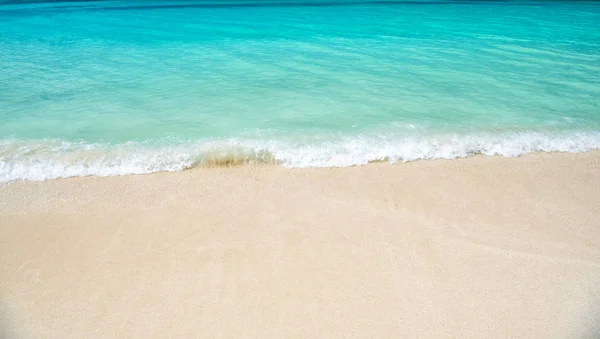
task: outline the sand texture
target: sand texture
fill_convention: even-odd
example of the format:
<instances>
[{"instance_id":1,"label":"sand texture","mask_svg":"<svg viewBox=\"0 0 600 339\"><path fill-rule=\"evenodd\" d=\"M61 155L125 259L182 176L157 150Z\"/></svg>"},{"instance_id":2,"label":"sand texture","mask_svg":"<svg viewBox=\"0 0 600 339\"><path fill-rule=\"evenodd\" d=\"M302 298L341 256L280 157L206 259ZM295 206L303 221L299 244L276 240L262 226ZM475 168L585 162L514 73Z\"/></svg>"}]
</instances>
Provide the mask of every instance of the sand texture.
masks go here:
<instances>
[{"instance_id":1,"label":"sand texture","mask_svg":"<svg viewBox=\"0 0 600 339\"><path fill-rule=\"evenodd\" d=\"M186 172L116 177L87 177L35 182L16 182L0 186L0 337L21 338L337 338L592 338L600 336L600 151L581 154L535 154L519 158L475 157L459 160L420 161L396 165L382 164L336 169L289 169L275 166L195 169Z\"/></svg>"}]
</instances>

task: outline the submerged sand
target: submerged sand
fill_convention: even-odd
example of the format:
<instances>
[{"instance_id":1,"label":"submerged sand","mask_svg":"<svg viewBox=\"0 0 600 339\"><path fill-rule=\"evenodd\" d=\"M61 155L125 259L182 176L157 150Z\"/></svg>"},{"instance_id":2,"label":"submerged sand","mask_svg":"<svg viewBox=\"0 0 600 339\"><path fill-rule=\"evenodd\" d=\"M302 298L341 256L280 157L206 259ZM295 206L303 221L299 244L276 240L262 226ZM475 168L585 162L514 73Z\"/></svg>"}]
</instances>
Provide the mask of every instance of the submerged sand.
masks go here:
<instances>
[{"instance_id":1,"label":"submerged sand","mask_svg":"<svg viewBox=\"0 0 600 339\"><path fill-rule=\"evenodd\" d=\"M282 337L439 338L593 338L600 334L600 151L581 154L535 154L519 158L481 157L447 161L421 161L396 165L382 164L336 169L288 169L274 166L198 169L186 172L104 178L92 177L33 182L19 182L0 186L0 336L44 338Z\"/></svg>"}]
</instances>

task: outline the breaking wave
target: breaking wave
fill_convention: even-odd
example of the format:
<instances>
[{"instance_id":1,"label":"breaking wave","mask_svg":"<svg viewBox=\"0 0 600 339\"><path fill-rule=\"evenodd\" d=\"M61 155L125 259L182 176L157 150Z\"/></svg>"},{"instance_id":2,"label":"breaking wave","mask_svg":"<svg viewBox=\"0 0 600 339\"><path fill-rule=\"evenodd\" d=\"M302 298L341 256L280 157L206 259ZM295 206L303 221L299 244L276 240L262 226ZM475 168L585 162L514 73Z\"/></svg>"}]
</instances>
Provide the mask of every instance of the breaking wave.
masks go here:
<instances>
[{"instance_id":1,"label":"breaking wave","mask_svg":"<svg viewBox=\"0 0 600 339\"><path fill-rule=\"evenodd\" d=\"M491 135L447 135L420 137L365 136L302 140L269 139L221 139L180 142L166 141L160 142L130 142L119 144L72 142L57 140L0 140L0 182L19 180L39 181L49 179L82 176L107 176L181 171L196 166L230 166L250 164L275 164L287 167L303 168L310 167L341 167L361 165L376 161L395 163L424 159L453 159L478 154L513 157L532 152L583 152L600 148L600 132L579 132L567 134L531 132Z\"/></svg>"}]
</instances>

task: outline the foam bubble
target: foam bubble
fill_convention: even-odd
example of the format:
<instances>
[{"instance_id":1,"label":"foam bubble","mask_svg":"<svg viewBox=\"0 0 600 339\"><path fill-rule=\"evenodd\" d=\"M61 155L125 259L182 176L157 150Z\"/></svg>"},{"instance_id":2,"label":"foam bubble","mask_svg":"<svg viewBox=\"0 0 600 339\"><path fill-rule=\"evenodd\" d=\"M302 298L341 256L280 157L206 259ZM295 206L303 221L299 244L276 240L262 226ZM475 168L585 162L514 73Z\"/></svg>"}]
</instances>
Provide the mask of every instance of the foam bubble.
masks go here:
<instances>
[{"instance_id":1,"label":"foam bubble","mask_svg":"<svg viewBox=\"0 0 600 339\"><path fill-rule=\"evenodd\" d=\"M555 133L528 132L504 134L441 135L399 137L394 135L341 137L302 139L262 139L258 138L201 140L192 142L131 142L113 145L53 140L22 141L16 140L0 141L0 182L19 180L39 181L49 179L79 176L107 176L150 173L164 171L172 172L179 171L198 165L205 166L225 166L252 163L266 163L279 164L286 167L341 167L366 164L373 161L403 162L421 159L449 159L460 158L475 154L494 155L512 157L536 151L551 152L583 152L600 148L600 131L587 132Z\"/></svg>"}]
</instances>

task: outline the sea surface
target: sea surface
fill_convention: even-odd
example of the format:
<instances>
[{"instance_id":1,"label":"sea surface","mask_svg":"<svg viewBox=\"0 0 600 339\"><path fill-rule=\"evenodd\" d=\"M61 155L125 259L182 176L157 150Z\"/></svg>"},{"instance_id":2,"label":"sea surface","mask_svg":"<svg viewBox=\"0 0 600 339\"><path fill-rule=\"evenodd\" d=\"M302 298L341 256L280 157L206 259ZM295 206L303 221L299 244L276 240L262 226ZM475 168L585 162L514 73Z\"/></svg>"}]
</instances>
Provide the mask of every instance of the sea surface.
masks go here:
<instances>
[{"instance_id":1,"label":"sea surface","mask_svg":"<svg viewBox=\"0 0 600 339\"><path fill-rule=\"evenodd\" d=\"M0 0L0 182L94 175L101 176L183 170L190 167L253 163L271 163L289 167L323 167L360 165L375 161L403 162L420 159L455 158L476 154L514 156L536 151L581 152L600 148L600 1L342 1L338 0L124 1L57 2L37 1L30 3Z\"/></svg>"}]
</instances>

